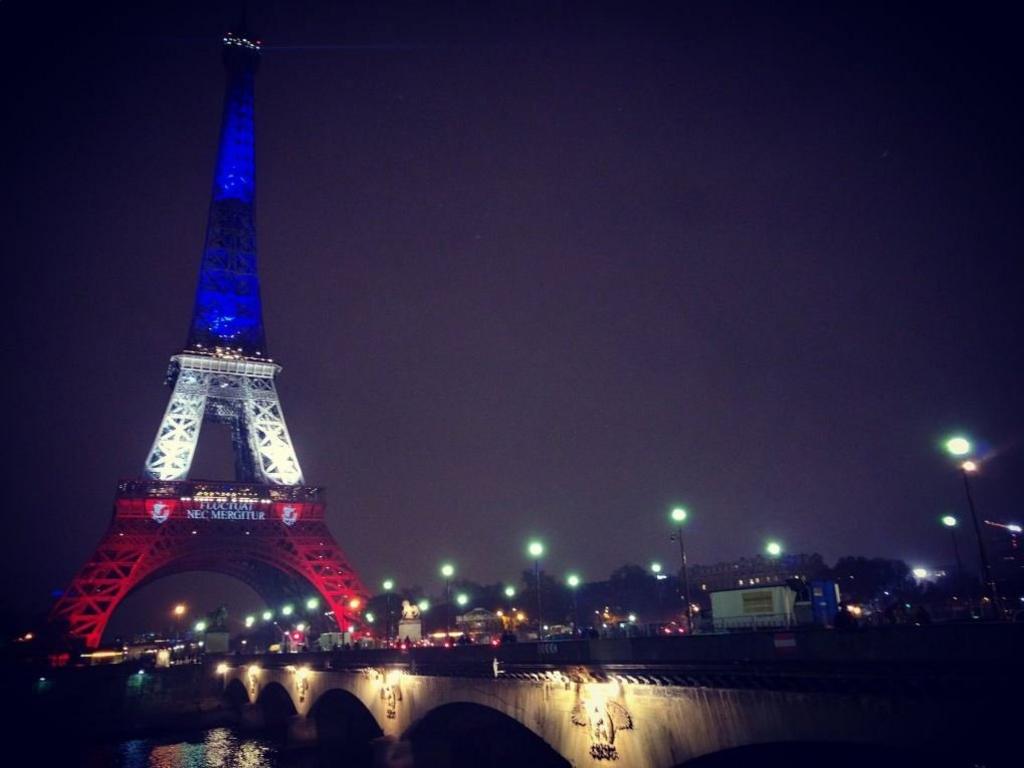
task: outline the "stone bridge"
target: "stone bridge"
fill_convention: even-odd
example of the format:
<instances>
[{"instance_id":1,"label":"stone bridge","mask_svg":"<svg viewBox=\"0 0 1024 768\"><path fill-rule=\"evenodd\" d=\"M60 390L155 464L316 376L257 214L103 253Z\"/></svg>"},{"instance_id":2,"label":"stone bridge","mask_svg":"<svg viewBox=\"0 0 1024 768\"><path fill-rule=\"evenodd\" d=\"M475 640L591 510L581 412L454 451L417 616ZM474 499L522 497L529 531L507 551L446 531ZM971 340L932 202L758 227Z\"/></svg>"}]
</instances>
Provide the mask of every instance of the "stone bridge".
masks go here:
<instances>
[{"instance_id":1,"label":"stone bridge","mask_svg":"<svg viewBox=\"0 0 1024 768\"><path fill-rule=\"evenodd\" d=\"M211 659L223 681L224 695L247 726L285 728L289 742L368 745L375 740L384 765L445 765L590 766L609 763L646 768L764 764L811 765L1009 765L1019 736L1024 625L949 625L928 627L897 627L850 633L827 631L527 644L502 647L428 648L408 652L366 651Z\"/></svg>"}]
</instances>

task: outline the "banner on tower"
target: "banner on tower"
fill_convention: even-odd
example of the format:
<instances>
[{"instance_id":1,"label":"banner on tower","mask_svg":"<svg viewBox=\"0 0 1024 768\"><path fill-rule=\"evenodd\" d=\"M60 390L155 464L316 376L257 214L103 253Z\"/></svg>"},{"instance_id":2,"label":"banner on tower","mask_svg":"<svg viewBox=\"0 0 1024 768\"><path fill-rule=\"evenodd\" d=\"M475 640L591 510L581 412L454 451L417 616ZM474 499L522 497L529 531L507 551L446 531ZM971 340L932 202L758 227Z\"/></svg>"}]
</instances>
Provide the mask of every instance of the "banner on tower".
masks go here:
<instances>
[{"instance_id":1,"label":"banner on tower","mask_svg":"<svg viewBox=\"0 0 1024 768\"><path fill-rule=\"evenodd\" d=\"M235 522L279 522L291 527L304 518L316 519L316 504L297 502L275 502L265 499L228 500L220 499L202 499L146 498L144 502L145 516L157 524L162 524L172 520ZM118 504L118 515L122 517L137 517L142 510L125 500L120 500Z\"/></svg>"}]
</instances>

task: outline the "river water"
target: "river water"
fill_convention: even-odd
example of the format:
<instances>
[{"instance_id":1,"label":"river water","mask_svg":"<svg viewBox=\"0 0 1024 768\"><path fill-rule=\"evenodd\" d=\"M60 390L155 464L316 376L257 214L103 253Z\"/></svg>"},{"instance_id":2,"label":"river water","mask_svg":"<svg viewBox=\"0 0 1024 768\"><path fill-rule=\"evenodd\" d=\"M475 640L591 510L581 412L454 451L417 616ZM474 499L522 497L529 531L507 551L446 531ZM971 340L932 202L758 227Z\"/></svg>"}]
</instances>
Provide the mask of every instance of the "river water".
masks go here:
<instances>
[{"instance_id":1,"label":"river water","mask_svg":"<svg viewBox=\"0 0 1024 768\"><path fill-rule=\"evenodd\" d=\"M280 741L260 736L256 737L222 727L175 737L136 739L87 746L80 750L81 765L90 768L316 768L329 764L341 768L361 768L370 763L362 761L328 759L316 750L284 750Z\"/></svg>"}]
</instances>

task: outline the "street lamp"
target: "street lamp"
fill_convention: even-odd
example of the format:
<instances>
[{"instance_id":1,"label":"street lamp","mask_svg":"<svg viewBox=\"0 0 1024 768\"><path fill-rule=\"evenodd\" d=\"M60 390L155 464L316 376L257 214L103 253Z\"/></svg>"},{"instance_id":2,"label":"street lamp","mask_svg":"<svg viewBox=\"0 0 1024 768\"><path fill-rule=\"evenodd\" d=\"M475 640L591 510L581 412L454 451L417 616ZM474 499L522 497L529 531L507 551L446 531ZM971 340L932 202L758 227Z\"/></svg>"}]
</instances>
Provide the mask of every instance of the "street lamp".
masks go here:
<instances>
[{"instance_id":1,"label":"street lamp","mask_svg":"<svg viewBox=\"0 0 1024 768\"><path fill-rule=\"evenodd\" d=\"M1002 617L1002 613L998 596L997 586L984 544L972 494L969 476L978 470L977 462L966 458L960 465L960 470L978 544L980 560L982 567L984 581L992 601L997 620ZM972 452L973 446L967 438L960 435L949 437L945 442L945 447L948 453L957 458L965 457Z\"/></svg>"},{"instance_id":2,"label":"street lamp","mask_svg":"<svg viewBox=\"0 0 1024 768\"><path fill-rule=\"evenodd\" d=\"M316 610L319 606L319 599L315 597L312 597L306 600L305 606L307 610L311 612Z\"/></svg>"},{"instance_id":3,"label":"street lamp","mask_svg":"<svg viewBox=\"0 0 1024 768\"><path fill-rule=\"evenodd\" d=\"M468 595L464 593L459 593L456 597L456 602L460 607L464 607L468 604L469 599Z\"/></svg>"},{"instance_id":4,"label":"street lamp","mask_svg":"<svg viewBox=\"0 0 1024 768\"><path fill-rule=\"evenodd\" d=\"M514 597L516 593L516 589L511 585L504 588L504 595L510 599Z\"/></svg>"},{"instance_id":5,"label":"street lamp","mask_svg":"<svg viewBox=\"0 0 1024 768\"><path fill-rule=\"evenodd\" d=\"M291 604L287 604L282 607L281 612L283 616L290 616L293 612L294 608Z\"/></svg>"},{"instance_id":6,"label":"street lamp","mask_svg":"<svg viewBox=\"0 0 1024 768\"><path fill-rule=\"evenodd\" d=\"M958 525L958 521L955 516L947 514L941 517L942 524L950 530L951 537L958 576L962 574L963 568L956 535L956 529Z\"/></svg>"},{"instance_id":7,"label":"street lamp","mask_svg":"<svg viewBox=\"0 0 1024 768\"><path fill-rule=\"evenodd\" d=\"M542 610L541 593L540 570L540 559L544 552L544 544L538 540L533 540L528 543L527 550L530 556L534 558L535 581L535 585L537 593L537 640L540 641L542 637Z\"/></svg>"},{"instance_id":8,"label":"street lamp","mask_svg":"<svg viewBox=\"0 0 1024 768\"><path fill-rule=\"evenodd\" d=\"M683 525L689 516L686 509L682 507L674 507L670 513L670 519L678 526L677 532L669 538L678 541L683 579L683 597L686 611L687 629L688 634L692 633L692 608L690 600L686 557L683 534Z\"/></svg>"},{"instance_id":9,"label":"street lamp","mask_svg":"<svg viewBox=\"0 0 1024 768\"><path fill-rule=\"evenodd\" d=\"M451 611L450 607L451 601L450 587L451 583L451 579L455 573L455 566L450 563L443 563L440 569L441 575L445 578L446 610L446 641L450 637L451 629Z\"/></svg>"},{"instance_id":10,"label":"street lamp","mask_svg":"<svg viewBox=\"0 0 1024 768\"><path fill-rule=\"evenodd\" d=\"M390 632L391 622L391 610L390 606L391 592L394 588L395 584L393 580L389 578L382 581L382 586L385 592L386 603L385 626L385 640L390 641L391 636Z\"/></svg>"},{"instance_id":11,"label":"street lamp","mask_svg":"<svg viewBox=\"0 0 1024 768\"><path fill-rule=\"evenodd\" d=\"M957 457L968 455L972 450L972 444L968 439L959 435L948 438L945 442L945 447L948 453Z\"/></svg>"},{"instance_id":12,"label":"street lamp","mask_svg":"<svg viewBox=\"0 0 1024 768\"><path fill-rule=\"evenodd\" d=\"M261 617L264 622L268 622L272 620L273 615L272 611L266 610L262 613Z\"/></svg>"},{"instance_id":13,"label":"street lamp","mask_svg":"<svg viewBox=\"0 0 1024 768\"><path fill-rule=\"evenodd\" d=\"M247 615L244 622L246 628L251 628L255 622L256 617L253 615Z\"/></svg>"},{"instance_id":14,"label":"street lamp","mask_svg":"<svg viewBox=\"0 0 1024 768\"><path fill-rule=\"evenodd\" d=\"M573 573L567 576L566 582L570 589L572 594L573 612L574 634L578 634L579 632L577 590L581 583L580 577L577 574Z\"/></svg>"},{"instance_id":15,"label":"street lamp","mask_svg":"<svg viewBox=\"0 0 1024 768\"><path fill-rule=\"evenodd\" d=\"M765 551L769 556L774 558L781 556L783 549L782 545L777 541L772 540L767 542L765 547Z\"/></svg>"}]
</instances>

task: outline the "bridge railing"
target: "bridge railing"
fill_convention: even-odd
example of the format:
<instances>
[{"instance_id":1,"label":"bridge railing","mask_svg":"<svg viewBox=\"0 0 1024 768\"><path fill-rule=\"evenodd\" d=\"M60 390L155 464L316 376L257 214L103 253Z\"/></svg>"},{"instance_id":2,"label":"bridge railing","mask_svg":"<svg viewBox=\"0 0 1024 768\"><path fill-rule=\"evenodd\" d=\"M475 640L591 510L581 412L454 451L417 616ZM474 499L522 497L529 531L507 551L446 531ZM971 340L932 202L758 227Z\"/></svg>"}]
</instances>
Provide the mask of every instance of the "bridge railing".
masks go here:
<instances>
[{"instance_id":1,"label":"bridge railing","mask_svg":"<svg viewBox=\"0 0 1024 768\"><path fill-rule=\"evenodd\" d=\"M1003 668L1008 672L1024 670L1024 624L964 624L950 625L883 627L850 631L831 630L758 632L677 637L657 637L522 643L497 646L457 646L452 648L374 649L342 650L293 654L269 654L258 657L263 666L308 665L315 668L352 669L398 665L425 673L455 674L458 669L486 675L496 660L503 669L552 669L570 666L643 665L654 667L699 667L730 668L746 665L769 665L780 668L912 666L945 669ZM225 657L245 664L246 655Z\"/></svg>"}]
</instances>

